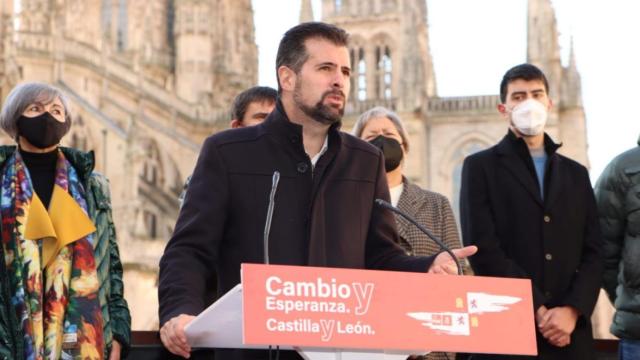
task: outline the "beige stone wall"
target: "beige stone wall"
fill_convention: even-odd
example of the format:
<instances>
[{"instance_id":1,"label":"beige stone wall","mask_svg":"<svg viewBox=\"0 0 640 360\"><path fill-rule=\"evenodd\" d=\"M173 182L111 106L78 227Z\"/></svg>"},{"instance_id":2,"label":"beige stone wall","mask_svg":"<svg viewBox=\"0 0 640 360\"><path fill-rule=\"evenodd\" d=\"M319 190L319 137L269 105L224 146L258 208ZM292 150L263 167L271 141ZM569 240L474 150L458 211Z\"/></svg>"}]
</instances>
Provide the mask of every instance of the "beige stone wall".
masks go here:
<instances>
[{"instance_id":1,"label":"beige stone wall","mask_svg":"<svg viewBox=\"0 0 640 360\"><path fill-rule=\"evenodd\" d=\"M559 135L564 145L559 149L560 153L577 161L588 168L590 167L587 150L588 150L587 139L586 119L585 116L584 109L580 108L575 108L571 109L563 110L560 113L560 119L558 129Z\"/></svg>"}]
</instances>

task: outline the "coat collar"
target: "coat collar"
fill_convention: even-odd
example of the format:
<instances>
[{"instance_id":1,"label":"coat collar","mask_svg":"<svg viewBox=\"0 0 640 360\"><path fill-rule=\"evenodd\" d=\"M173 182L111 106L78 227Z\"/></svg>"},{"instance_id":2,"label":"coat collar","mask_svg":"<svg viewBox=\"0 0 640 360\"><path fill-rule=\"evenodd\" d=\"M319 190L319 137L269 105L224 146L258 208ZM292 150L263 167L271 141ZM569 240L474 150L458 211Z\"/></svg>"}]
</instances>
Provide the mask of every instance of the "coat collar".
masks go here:
<instances>
[{"instance_id":1,"label":"coat collar","mask_svg":"<svg viewBox=\"0 0 640 360\"><path fill-rule=\"evenodd\" d=\"M290 121L284 109L284 107L280 99L278 99L275 108L261 125L265 131L271 135L281 144L287 149L293 149L297 156L306 155L303 144L303 127ZM341 144L340 131L341 121L331 125L328 132L328 149L324 156L320 159L319 163L324 163L331 160L336 155Z\"/></svg>"},{"instance_id":2,"label":"coat collar","mask_svg":"<svg viewBox=\"0 0 640 360\"><path fill-rule=\"evenodd\" d=\"M546 202L541 197L534 166L532 159L526 144L522 138L518 138L510 129L503 139L496 145L496 151L500 158L500 160L507 169L527 190L538 204L543 207L545 203L549 206L558 198L561 185L556 180L556 174L558 174L560 159L556 152L561 145L556 143L545 133L544 136L544 148L548 156L548 160L546 168L545 183L548 187L546 190Z\"/></svg>"},{"instance_id":3,"label":"coat collar","mask_svg":"<svg viewBox=\"0 0 640 360\"><path fill-rule=\"evenodd\" d=\"M65 158L69 161L83 181L87 179L93 171L95 162L95 155L93 151L85 152L76 149L64 147L59 147L65 156ZM16 149L16 146L10 145L5 146L0 146L0 168L2 168L9 157L12 156Z\"/></svg>"}]
</instances>

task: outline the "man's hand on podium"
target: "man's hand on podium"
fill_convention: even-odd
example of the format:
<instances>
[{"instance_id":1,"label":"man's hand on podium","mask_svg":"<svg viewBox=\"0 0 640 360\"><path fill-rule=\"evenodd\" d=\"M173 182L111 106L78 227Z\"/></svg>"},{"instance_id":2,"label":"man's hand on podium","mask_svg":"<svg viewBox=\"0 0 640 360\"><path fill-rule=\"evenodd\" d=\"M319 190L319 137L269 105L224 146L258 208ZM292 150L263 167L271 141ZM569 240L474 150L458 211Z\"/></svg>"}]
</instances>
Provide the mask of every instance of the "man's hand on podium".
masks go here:
<instances>
[{"instance_id":1,"label":"man's hand on podium","mask_svg":"<svg viewBox=\"0 0 640 360\"><path fill-rule=\"evenodd\" d=\"M456 261L446 252L443 251L437 255L435 259L429 268L427 273L436 274L450 274L454 275L458 274ZM453 249L452 252L461 260L468 257L473 255L477 252L478 248L472 245L458 249Z\"/></svg>"},{"instance_id":2,"label":"man's hand on podium","mask_svg":"<svg viewBox=\"0 0 640 360\"><path fill-rule=\"evenodd\" d=\"M182 314L171 319L164 324L160 330L160 334L161 340L165 347L172 353L186 358L190 357L191 348L187 341L186 335L184 329L187 324L195 318L195 316Z\"/></svg>"}]
</instances>

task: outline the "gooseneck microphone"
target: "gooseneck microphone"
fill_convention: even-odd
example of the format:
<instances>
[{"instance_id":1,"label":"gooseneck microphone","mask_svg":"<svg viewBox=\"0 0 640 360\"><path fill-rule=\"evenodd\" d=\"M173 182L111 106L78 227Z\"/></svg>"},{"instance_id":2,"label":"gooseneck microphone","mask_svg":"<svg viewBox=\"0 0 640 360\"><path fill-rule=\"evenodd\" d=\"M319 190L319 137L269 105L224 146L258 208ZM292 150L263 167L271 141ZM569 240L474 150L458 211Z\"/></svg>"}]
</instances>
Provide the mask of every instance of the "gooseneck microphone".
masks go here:
<instances>
[{"instance_id":1,"label":"gooseneck microphone","mask_svg":"<svg viewBox=\"0 0 640 360\"><path fill-rule=\"evenodd\" d=\"M275 203L275 195L277 190L280 177L280 173L276 169L272 176L272 185L271 190L269 196L269 201L263 236L263 244L264 260L264 264L268 265L270 264L269 255L269 237L271 226ZM273 359L272 358L272 354L273 346L269 344L268 351L269 360ZM279 358L279 346L276 346L276 352L275 359L278 360Z\"/></svg>"},{"instance_id":2,"label":"gooseneck microphone","mask_svg":"<svg viewBox=\"0 0 640 360\"><path fill-rule=\"evenodd\" d=\"M263 237L264 264L270 264L269 255L269 235L271 226L275 203L275 196L277 189L280 177L279 171L274 171L272 178L272 185L269 197L269 201Z\"/></svg>"},{"instance_id":3,"label":"gooseneck microphone","mask_svg":"<svg viewBox=\"0 0 640 360\"><path fill-rule=\"evenodd\" d=\"M439 238L434 235L427 229L416 221L411 217L396 207L395 207L386 201L381 199L376 199L375 204L379 206L387 209L399 215L417 227L421 231L439 245L441 249L447 252L452 258L455 262L457 267L458 275L463 275L462 270L459 259L453 253Z\"/></svg>"}]
</instances>

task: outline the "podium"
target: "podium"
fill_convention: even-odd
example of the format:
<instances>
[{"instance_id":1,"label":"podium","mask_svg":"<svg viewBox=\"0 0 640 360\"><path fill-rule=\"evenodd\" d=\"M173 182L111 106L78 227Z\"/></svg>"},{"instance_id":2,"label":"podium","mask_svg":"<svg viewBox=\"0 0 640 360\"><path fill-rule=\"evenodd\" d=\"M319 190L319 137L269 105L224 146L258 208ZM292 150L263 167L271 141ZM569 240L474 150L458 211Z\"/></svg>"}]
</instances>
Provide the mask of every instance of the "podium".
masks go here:
<instances>
[{"instance_id":1,"label":"podium","mask_svg":"<svg viewBox=\"0 0 640 360\"><path fill-rule=\"evenodd\" d=\"M430 351L537 355L530 280L378 271L272 265L242 264L242 282L197 316L185 329L190 346L197 348L275 349L277 344L281 350L296 350L303 358L311 360L404 360L411 354L424 354Z\"/></svg>"},{"instance_id":2,"label":"podium","mask_svg":"<svg viewBox=\"0 0 640 360\"><path fill-rule=\"evenodd\" d=\"M268 345L244 344L243 339L242 328L242 285L238 284L217 301L200 314L195 320L188 324L185 330L191 346L195 348L227 348L250 349L268 349ZM383 351L375 350L352 350L329 348L302 348L284 345L280 345L279 350L295 350L304 358L310 360L403 360L412 352Z\"/></svg>"}]
</instances>

